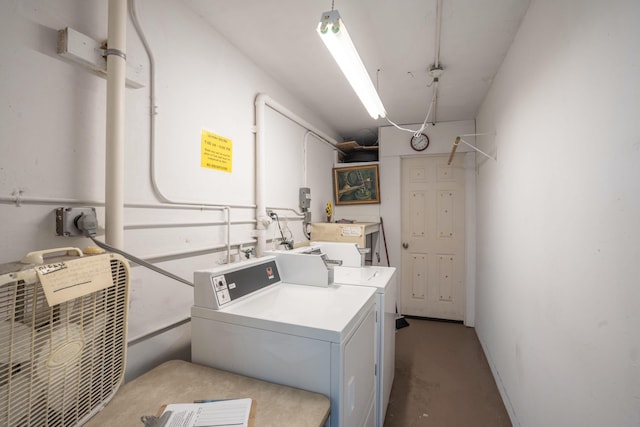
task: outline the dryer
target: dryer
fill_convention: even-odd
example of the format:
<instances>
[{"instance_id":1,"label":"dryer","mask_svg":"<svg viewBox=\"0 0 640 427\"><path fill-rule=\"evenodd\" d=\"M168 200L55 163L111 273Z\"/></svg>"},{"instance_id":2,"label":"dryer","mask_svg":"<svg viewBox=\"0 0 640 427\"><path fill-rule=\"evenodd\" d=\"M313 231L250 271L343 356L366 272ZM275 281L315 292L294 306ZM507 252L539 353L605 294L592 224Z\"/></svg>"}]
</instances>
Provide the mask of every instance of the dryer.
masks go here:
<instances>
[{"instance_id":1,"label":"dryer","mask_svg":"<svg viewBox=\"0 0 640 427\"><path fill-rule=\"evenodd\" d=\"M331 401L331 412L327 426L374 426L376 421L375 376L375 288L329 284L325 287L309 286L282 282L275 257L264 257L221 267L199 271L194 274L195 292L192 310L192 362L218 368L256 378L325 394Z\"/></svg>"},{"instance_id":2,"label":"dryer","mask_svg":"<svg viewBox=\"0 0 640 427\"><path fill-rule=\"evenodd\" d=\"M336 266L334 270L334 283L343 285L371 287L376 290L376 364L377 371L376 382L376 427L383 427L395 373L395 349L397 284L395 267L372 266L356 267L346 267Z\"/></svg>"},{"instance_id":3,"label":"dryer","mask_svg":"<svg viewBox=\"0 0 640 427\"><path fill-rule=\"evenodd\" d=\"M314 242L309 245L292 250L281 250L270 252L275 255L283 275L305 284L315 284L319 279L324 280L325 276L318 274L309 275L314 265L322 265L319 256L326 260L331 259L330 280L336 284L373 287L376 291L376 427L383 427L395 373L395 347L397 286L396 279L396 271L395 267L365 266L361 263L359 250L355 243L331 242Z\"/></svg>"}]
</instances>

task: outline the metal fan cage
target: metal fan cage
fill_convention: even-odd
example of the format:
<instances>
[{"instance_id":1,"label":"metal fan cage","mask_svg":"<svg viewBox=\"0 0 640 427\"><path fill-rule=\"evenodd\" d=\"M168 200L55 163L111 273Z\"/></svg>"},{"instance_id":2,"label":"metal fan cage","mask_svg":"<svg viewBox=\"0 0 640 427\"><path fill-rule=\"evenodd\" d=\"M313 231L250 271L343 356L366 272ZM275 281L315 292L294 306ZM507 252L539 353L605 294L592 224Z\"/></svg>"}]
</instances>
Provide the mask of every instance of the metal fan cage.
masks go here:
<instances>
[{"instance_id":1,"label":"metal fan cage","mask_svg":"<svg viewBox=\"0 0 640 427\"><path fill-rule=\"evenodd\" d=\"M74 426L83 424L112 398L124 378L126 349L129 273L128 263L119 255L109 254L113 285L105 289L50 307L32 266L26 269L18 263L4 265L4 269L0 268L0 426ZM6 272L15 266L19 272Z\"/></svg>"}]
</instances>

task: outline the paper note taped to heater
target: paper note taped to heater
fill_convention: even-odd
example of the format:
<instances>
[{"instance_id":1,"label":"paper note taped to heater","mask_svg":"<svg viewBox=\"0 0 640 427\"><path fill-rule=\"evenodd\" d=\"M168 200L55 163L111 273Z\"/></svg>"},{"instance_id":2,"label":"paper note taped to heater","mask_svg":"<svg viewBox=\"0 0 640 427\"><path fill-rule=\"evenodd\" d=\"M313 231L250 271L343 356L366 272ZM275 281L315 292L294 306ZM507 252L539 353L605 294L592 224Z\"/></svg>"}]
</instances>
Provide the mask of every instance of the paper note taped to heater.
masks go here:
<instances>
[{"instance_id":1,"label":"paper note taped to heater","mask_svg":"<svg viewBox=\"0 0 640 427\"><path fill-rule=\"evenodd\" d=\"M110 262L110 257L107 253L102 255L86 256L75 259L55 262L34 267L41 283L48 303L50 307L106 288L113 285Z\"/></svg>"}]
</instances>

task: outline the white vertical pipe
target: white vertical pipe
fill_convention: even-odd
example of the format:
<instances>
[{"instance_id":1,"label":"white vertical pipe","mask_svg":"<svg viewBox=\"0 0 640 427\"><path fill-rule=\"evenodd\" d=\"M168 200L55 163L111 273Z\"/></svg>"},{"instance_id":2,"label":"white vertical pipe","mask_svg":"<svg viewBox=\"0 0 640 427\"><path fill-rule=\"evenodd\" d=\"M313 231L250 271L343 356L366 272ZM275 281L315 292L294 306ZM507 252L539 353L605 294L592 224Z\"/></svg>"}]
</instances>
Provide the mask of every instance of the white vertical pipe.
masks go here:
<instances>
[{"instance_id":1,"label":"white vertical pipe","mask_svg":"<svg viewBox=\"0 0 640 427\"><path fill-rule=\"evenodd\" d=\"M227 264L231 264L231 226L230 207L226 206L225 205L224 209L226 216L226 238L227 246L226 244L227 254Z\"/></svg>"},{"instance_id":2,"label":"white vertical pipe","mask_svg":"<svg viewBox=\"0 0 640 427\"><path fill-rule=\"evenodd\" d=\"M441 40L441 28L442 18L443 0L437 0L436 11L435 47L434 64L434 68L440 68L440 64L439 60ZM434 78L433 88L432 109L433 113L432 117L432 125L436 125L438 86L439 78Z\"/></svg>"},{"instance_id":3,"label":"white vertical pipe","mask_svg":"<svg viewBox=\"0 0 640 427\"><path fill-rule=\"evenodd\" d=\"M124 149L125 119L126 35L127 0L109 0L108 7L107 75L106 141L106 176L105 183L106 187L105 208L106 244L122 250L124 244L123 231L124 189Z\"/></svg>"},{"instance_id":4,"label":"white vertical pipe","mask_svg":"<svg viewBox=\"0 0 640 427\"><path fill-rule=\"evenodd\" d=\"M431 111L433 112L432 117L432 125L435 125L436 123L437 104L438 90L439 79L435 78L433 84L433 94Z\"/></svg>"},{"instance_id":5,"label":"white vertical pipe","mask_svg":"<svg viewBox=\"0 0 640 427\"><path fill-rule=\"evenodd\" d=\"M255 170L256 212L256 236L257 240L256 247L256 256L261 258L266 248L266 230L271 221L266 212L266 207L264 199L264 194L263 185L265 181L264 154L264 117L265 95L261 94L256 97L255 106L256 127L255 148L255 162L256 166Z\"/></svg>"},{"instance_id":6,"label":"white vertical pipe","mask_svg":"<svg viewBox=\"0 0 640 427\"><path fill-rule=\"evenodd\" d=\"M442 16L443 0L437 0L436 9L436 22L435 37L436 35L435 42L435 57L434 62L435 68L439 68L439 60L441 40L441 30Z\"/></svg>"},{"instance_id":7,"label":"white vertical pipe","mask_svg":"<svg viewBox=\"0 0 640 427\"><path fill-rule=\"evenodd\" d=\"M303 160L303 187L308 187L308 137L313 134L311 133L313 132L307 131L304 136L303 145Z\"/></svg>"}]
</instances>

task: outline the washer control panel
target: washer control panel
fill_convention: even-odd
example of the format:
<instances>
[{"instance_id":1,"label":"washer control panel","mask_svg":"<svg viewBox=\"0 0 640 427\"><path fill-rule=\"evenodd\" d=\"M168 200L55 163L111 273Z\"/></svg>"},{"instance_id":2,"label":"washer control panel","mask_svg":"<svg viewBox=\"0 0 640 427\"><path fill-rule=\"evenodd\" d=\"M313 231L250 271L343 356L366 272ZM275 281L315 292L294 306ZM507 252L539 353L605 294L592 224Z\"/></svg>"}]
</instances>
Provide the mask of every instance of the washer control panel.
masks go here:
<instances>
[{"instance_id":1,"label":"washer control panel","mask_svg":"<svg viewBox=\"0 0 640 427\"><path fill-rule=\"evenodd\" d=\"M221 306L231 301L231 298L229 292L229 288L226 282L226 277L223 275L219 276L212 276L211 279L218 306ZM236 286L234 282L232 285L234 289Z\"/></svg>"},{"instance_id":2,"label":"washer control panel","mask_svg":"<svg viewBox=\"0 0 640 427\"><path fill-rule=\"evenodd\" d=\"M194 274L195 280L195 305L216 309L220 309L249 295L281 281L274 257L268 257L260 262L242 262L215 269L198 271Z\"/></svg>"}]
</instances>

